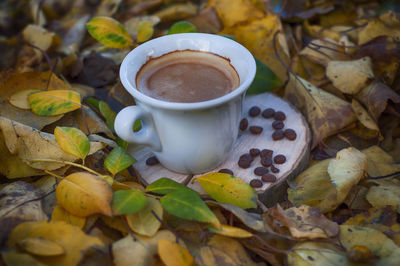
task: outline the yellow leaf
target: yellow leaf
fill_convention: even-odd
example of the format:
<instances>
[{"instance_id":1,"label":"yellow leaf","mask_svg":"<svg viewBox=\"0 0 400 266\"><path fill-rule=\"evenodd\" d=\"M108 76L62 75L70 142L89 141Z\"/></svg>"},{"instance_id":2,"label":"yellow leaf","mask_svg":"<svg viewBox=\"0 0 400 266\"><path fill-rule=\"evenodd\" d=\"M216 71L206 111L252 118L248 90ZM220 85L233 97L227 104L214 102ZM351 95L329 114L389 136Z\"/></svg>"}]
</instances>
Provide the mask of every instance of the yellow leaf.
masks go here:
<instances>
[{"instance_id":1,"label":"yellow leaf","mask_svg":"<svg viewBox=\"0 0 400 266\"><path fill-rule=\"evenodd\" d=\"M345 265L351 265L349 260L346 255L346 253L339 249L334 245L329 243L319 242L301 242L292 247L287 256L288 258L288 265L301 266L326 265L338 266Z\"/></svg>"},{"instance_id":2,"label":"yellow leaf","mask_svg":"<svg viewBox=\"0 0 400 266\"><path fill-rule=\"evenodd\" d=\"M50 240L48 240L40 238L26 238L19 241L18 245L26 251L31 254L41 256L55 256L64 254L64 248L58 244Z\"/></svg>"},{"instance_id":3,"label":"yellow leaf","mask_svg":"<svg viewBox=\"0 0 400 266\"><path fill-rule=\"evenodd\" d=\"M138 28L137 41L138 43L142 43L148 40L153 36L154 30L153 24L147 21L142 21L141 23L140 21Z\"/></svg>"},{"instance_id":4,"label":"yellow leaf","mask_svg":"<svg viewBox=\"0 0 400 266\"><path fill-rule=\"evenodd\" d=\"M365 175L367 168L367 160L365 155L357 149L350 147L351 148L344 149L338 152L335 159L331 160L328 166L328 173L332 182L335 186L337 191L337 202L343 202L353 186L357 184Z\"/></svg>"},{"instance_id":5,"label":"yellow leaf","mask_svg":"<svg viewBox=\"0 0 400 266\"><path fill-rule=\"evenodd\" d=\"M256 19L261 19L264 15L262 11L256 8L250 1L246 0L209 0L207 5L214 7L224 27L230 27L242 22L249 20L249 18Z\"/></svg>"},{"instance_id":6,"label":"yellow leaf","mask_svg":"<svg viewBox=\"0 0 400 266\"><path fill-rule=\"evenodd\" d=\"M209 226L208 229L212 232L222 235L230 237L242 238L246 238L254 236L253 235L253 234L241 228L236 227L223 224L221 224L221 229L219 229Z\"/></svg>"},{"instance_id":7,"label":"yellow leaf","mask_svg":"<svg viewBox=\"0 0 400 266\"><path fill-rule=\"evenodd\" d=\"M275 45L280 57L287 66L289 65L288 49L281 22L279 17L280 16L270 13L261 18L249 21L230 27L226 27L219 33L224 34L232 35L236 37L239 43L243 44L253 55L255 57L268 66L278 77L284 84L288 77L286 68L282 64L275 53L273 40L276 32L281 31L276 36Z\"/></svg>"},{"instance_id":8,"label":"yellow leaf","mask_svg":"<svg viewBox=\"0 0 400 266\"><path fill-rule=\"evenodd\" d=\"M74 225L82 229L85 225L86 221L86 218L75 216L71 214L61 207L62 206L57 205L56 207L55 205L53 212L52 211L51 221L63 221L69 224Z\"/></svg>"},{"instance_id":9,"label":"yellow leaf","mask_svg":"<svg viewBox=\"0 0 400 266\"><path fill-rule=\"evenodd\" d=\"M162 260L166 266L184 266L195 265L194 260L194 259L190 253L184 248L175 242L167 239L159 239L158 242L158 253Z\"/></svg>"},{"instance_id":10,"label":"yellow leaf","mask_svg":"<svg viewBox=\"0 0 400 266\"><path fill-rule=\"evenodd\" d=\"M124 222L122 216L118 216L110 217L101 215L100 218L106 225L116 230L120 231L123 235L127 235L129 233L128 226L126 226L126 222Z\"/></svg>"},{"instance_id":11,"label":"yellow leaf","mask_svg":"<svg viewBox=\"0 0 400 266\"><path fill-rule=\"evenodd\" d=\"M5 265L10 266L28 265L31 266L44 266L46 265L42 263L37 260L32 256L26 253L21 253L14 251L10 251L6 252L2 252L2 258L5 263Z\"/></svg>"},{"instance_id":12,"label":"yellow leaf","mask_svg":"<svg viewBox=\"0 0 400 266\"><path fill-rule=\"evenodd\" d=\"M378 146L375 145L361 151L367 156L367 171L369 176L374 177L387 175L395 172L400 171L400 164L396 164L394 158Z\"/></svg>"},{"instance_id":13,"label":"yellow leaf","mask_svg":"<svg viewBox=\"0 0 400 266\"><path fill-rule=\"evenodd\" d=\"M376 37L386 35L384 36L389 36L395 38L400 38L400 21L396 13L392 11L388 11L380 16L379 18L372 18L368 20L368 24L359 31L358 40L358 44L361 45L371 40Z\"/></svg>"},{"instance_id":14,"label":"yellow leaf","mask_svg":"<svg viewBox=\"0 0 400 266\"><path fill-rule=\"evenodd\" d=\"M378 183L380 186L374 186L370 187L366 196L369 203L374 207L384 207L388 205L395 206L400 213L400 182L395 179L389 180L382 180L374 180L374 183Z\"/></svg>"},{"instance_id":15,"label":"yellow leaf","mask_svg":"<svg viewBox=\"0 0 400 266\"><path fill-rule=\"evenodd\" d=\"M359 121L366 127L372 130L374 130L380 132L379 128L377 124L367 111L364 108L357 100L353 99L352 102L352 108Z\"/></svg>"},{"instance_id":16,"label":"yellow leaf","mask_svg":"<svg viewBox=\"0 0 400 266\"><path fill-rule=\"evenodd\" d=\"M79 228L60 221L54 222L28 222L22 223L15 227L9 236L8 245L9 249L15 249L20 241L29 238L38 238L54 242L55 243L63 248L65 252L64 256L34 257L39 261L47 265L68 266L77 265L83 257L84 252L88 250L89 248L103 246L103 243L97 238L89 236L82 232Z\"/></svg>"},{"instance_id":17,"label":"yellow leaf","mask_svg":"<svg viewBox=\"0 0 400 266\"><path fill-rule=\"evenodd\" d=\"M10 104L18 108L27 110L31 109L31 108L28 101L28 96L33 93L40 92L39 90L29 89L30 90L26 90L18 91L12 95L11 96L9 99Z\"/></svg>"},{"instance_id":18,"label":"yellow leaf","mask_svg":"<svg viewBox=\"0 0 400 266\"><path fill-rule=\"evenodd\" d=\"M66 113L81 108L81 101L79 93L72 90L53 90L51 91L44 91L28 95L28 100L32 110L36 114L42 116L52 116Z\"/></svg>"},{"instance_id":19,"label":"yellow leaf","mask_svg":"<svg viewBox=\"0 0 400 266\"><path fill-rule=\"evenodd\" d=\"M110 17L105 17L99 16L101 17L96 17L89 21L86 25L89 33L94 38L102 44L107 47L112 48L125 48L130 46L133 41L131 37L124 27L117 21Z\"/></svg>"},{"instance_id":20,"label":"yellow leaf","mask_svg":"<svg viewBox=\"0 0 400 266\"><path fill-rule=\"evenodd\" d=\"M344 93L349 94L356 94L362 89L366 86L367 82L374 77L372 69L372 63L370 57L365 57L360 59L352 61L329 61L327 68L327 77L332 81L334 86L338 89Z\"/></svg>"},{"instance_id":21,"label":"yellow leaf","mask_svg":"<svg viewBox=\"0 0 400 266\"><path fill-rule=\"evenodd\" d=\"M145 206L138 212L133 214L126 215L126 219L129 226L133 231L139 234L147 236L153 236L157 232L161 225L161 224L156 218L151 211L154 211L157 216L162 220L163 214L163 210L159 200L147 196L147 201Z\"/></svg>"},{"instance_id":22,"label":"yellow leaf","mask_svg":"<svg viewBox=\"0 0 400 266\"><path fill-rule=\"evenodd\" d=\"M177 20L179 20L192 16L196 15L198 9L197 5L194 4L190 2L186 3L179 4L181 3L179 3L170 5L163 9L152 14L155 16L159 17L162 22Z\"/></svg>"},{"instance_id":23,"label":"yellow leaf","mask_svg":"<svg viewBox=\"0 0 400 266\"><path fill-rule=\"evenodd\" d=\"M311 61L317 64L321 65L325 67L333 60L345 60L349 58L345 53L343 48L340 47L340 44L328 38L323 39L319 39L313 40L300 52L300 55L305 57Z\"/></svg>"},{"instance_id":24,"label":"yellow leaf","mask_svg":"<svg viewBox=\"0 0 400 266\"><path fill-rule=\"evenodd\" d=\"M57 201L63 208L72 214L80 217L84 217L96 213L101 213L105 215L112 216L112 211L110 205L113 196L111 188L106 182L94 175L84 172L78 172L69 175L58 184L56 191Z\"/></svg>"},{"instance_id":25,"label":"yellow leaf","mask_svg":"<svg viewBox=\"0 0 400 266\"><path fill-rule=\"evenodd\" d=\"M58 144L64 152L74 155L82 159L86 159L85 158L89 152L90 148L90 144L89 140L85 134L77 128L69 127L61 127L57 126L54 131L54 135Z\"/></svg>"},{"instance_id":26,"label":"yellow leaf","mask_svg":"<svg viewBox=\"0 0 400 266\"><path fill-rule=\"evenodd\" d=\"M33 45L43 50L44 51L46 51L53 46L57 46L61 43L61 39L55 33L51 32L48 31L40 26L31 24L27 26L26 26L22 33L23 35L24 40ZM40 51L35 51L40 57L40 59L42 55Z\"/></svg>"}]
</instances>

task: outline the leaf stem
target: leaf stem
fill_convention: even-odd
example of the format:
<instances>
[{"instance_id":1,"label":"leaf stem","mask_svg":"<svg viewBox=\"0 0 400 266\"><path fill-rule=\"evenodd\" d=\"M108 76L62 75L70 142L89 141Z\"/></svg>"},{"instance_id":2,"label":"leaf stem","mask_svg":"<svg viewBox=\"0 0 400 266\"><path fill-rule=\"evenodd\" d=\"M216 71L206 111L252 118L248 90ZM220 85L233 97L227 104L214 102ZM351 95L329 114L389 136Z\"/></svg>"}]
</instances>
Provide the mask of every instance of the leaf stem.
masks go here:
<instances>
[{"instance_id":1,"label":"leaf stem","mask_svg":"<svg viewBox=\"0 0 400 266\"><path fill-rule=\"evenodd\" d=\"M63 179L64 177L58 175L48 170L44 170L44 172L54 177L59 179Z\"/></svg>"},{"instance_id":2,"label":"leaf stem","mask_svg":"<svg viewBox=\"0 0 400 266\"><path fill-rule=\"evenodd\" d=\"M64 161L52 159L34 159L29 161L34 162L49 162L60 163L69 165L77 167L85 170L89 172L98 176L102 176L103 175L83 165L67 161Z\"/></svg>"}]
</instances>

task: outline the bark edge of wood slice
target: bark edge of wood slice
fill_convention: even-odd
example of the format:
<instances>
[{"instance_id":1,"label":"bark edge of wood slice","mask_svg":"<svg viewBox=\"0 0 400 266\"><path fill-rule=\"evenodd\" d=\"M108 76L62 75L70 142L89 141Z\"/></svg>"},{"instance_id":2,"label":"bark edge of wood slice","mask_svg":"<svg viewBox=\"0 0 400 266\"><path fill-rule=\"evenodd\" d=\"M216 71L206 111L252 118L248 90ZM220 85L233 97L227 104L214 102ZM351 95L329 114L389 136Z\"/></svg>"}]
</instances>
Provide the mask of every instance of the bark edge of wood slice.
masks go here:
<instances>
[{"instance_id":1,"label":"bark edge of wood slice","mask_svg":"<svg viewBox=\"0 0 400 266\"><path fill-rule=\"evenodd\" d=\"M217 172L221 169L226 168L230 169L234 172L234 176L238 176L243 180L248 183L253 179L260 179L260 177L255 175L253 171L256 167L261 166L259 157L255 158L250 168L244 169L238 166L239 157L244 153L248 153L251 148L270 149L274 151L273 155L282 154L286 156L287 160L284 164L273 164L281 170L277 175L277 180L273 183L263 183L262 188L256 188L259 198L265 205L269 207L284 200L288 185L287 181L293 179L307 167L310 155L311 133L305 118L294 106L287 101L271 93L265 93L261 94L247 96L244 102L243 113L243 117L247 118L249 122L249 126L256 125L264 127L262 133L258 135L252 135L248 128L244 131L240 131L238 139L233 149L224 163L211 172ZM130 147L129 152L138 160L134 165L144 184L152 183L162 177L167 177L184 184L192 188L202 194L206 193L197 182L191 182L193 179L206 173L194 176L176 173L168 170L161 165L148 166L145 162L147 158L154 156L149 148L137 146L135 147ZM249 117L248 112L252 106L258 106L262 111L267 108L272 108L276 111L283 111L286 115L286 119L283 121L285 125L284 129L290 128L295 130L297 135L296 139L293 142L285 138L281 140L277 141L272 140L272 134L274 130L272 127L273 118L266 119L261 116L261 112L257 117Z\"/></svg>"}]
</instances>

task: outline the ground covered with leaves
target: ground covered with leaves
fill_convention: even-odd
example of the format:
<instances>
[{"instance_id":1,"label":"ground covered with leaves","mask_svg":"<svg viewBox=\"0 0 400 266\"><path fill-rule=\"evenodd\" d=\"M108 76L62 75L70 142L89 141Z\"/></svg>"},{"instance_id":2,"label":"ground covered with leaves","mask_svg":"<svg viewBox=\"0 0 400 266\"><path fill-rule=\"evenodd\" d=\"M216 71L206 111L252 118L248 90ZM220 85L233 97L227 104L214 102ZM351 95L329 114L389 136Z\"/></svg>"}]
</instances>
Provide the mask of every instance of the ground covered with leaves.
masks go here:
<instances>
[{"instance_id":1,"label":"ground covered with leaves","mask_svg":"<svg viewBox=\"0 0 400 266\"><path fill-rule=\"evenodd\" d=\"M400 119L400 2L393 0L363 0L351 1L329 0L221 0L196 1L163 0L9 0L0 2L0 228L1 262L7 265L280 265L400 265ZM166 177L150 184L141 179L134 167L136 160L126 152L127 143L115 136L113 125L116 114L122 107L134 104L133 99L124 90L118 79L119 65L129 50L157 36L186 32L202 32L224 35L246 46L257 60L257 75L248 93L255 94L271 91L285 98L300 110L307 119L313 135L309 167L288 182L287 197L269 208L257 199L255 190L239 178L221 173L207 174L196 179L209 195L202 195ZM142 124L138 121L133 130L140 130Z\"/></svg>"}]
</instances>

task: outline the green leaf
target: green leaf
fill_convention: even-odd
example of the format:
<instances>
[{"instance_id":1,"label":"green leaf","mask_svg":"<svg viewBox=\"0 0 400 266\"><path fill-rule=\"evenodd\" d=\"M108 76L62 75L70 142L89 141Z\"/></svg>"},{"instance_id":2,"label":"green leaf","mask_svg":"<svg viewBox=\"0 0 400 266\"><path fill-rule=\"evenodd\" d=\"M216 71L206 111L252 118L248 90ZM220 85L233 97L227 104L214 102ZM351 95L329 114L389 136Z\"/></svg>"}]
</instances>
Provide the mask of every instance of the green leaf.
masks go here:
<instances>
[{"instance_id":1,"label":"green leaf","mask_svg":"<svg viewBox=\"0 0 400 266\"><path fill-rule=\"evenodd\" d=\"M59 127L57 126L54 131L54 135L58 144L63 151L70 154L74 155L82 159L86 159L85 158L89 152L90 148L90 144L89 140L85 134L80 130L76 128L70 127Z\"/></svg>"},{"instance_id":2,"label":"green leaf","mask_svg":"<svg viewBox=\"0 0 400 266\"><path fill-rule=\"evenodd\" d=\"M117 173L127 168L137 161L122 148L118 146L112 150L106 158L104 162L104 165L107 169L113 176Z\"/></svg>"},{"instance_id":3,"label":"green leaf","mask_svg":"<svg viewBox=\"0 0 400 266\"><path fill-rule=\"evenodd\" d=\"M125 151L128 147L128 144L130 144L119 137L117 137L116 142L117 143L119 147L123 148Z\"/></svg>"},{"instance_id":4,"label":"green leaf","mask_svg":"<svg viewBox=\"0 0 400 266\"><path fill-rule=\"evenodd\" d=\"M108 17L95 17L86 24L87 29L90 35L99 42L105 46L111 48L125 48L130 46L133 41L131 37L127 31L122 24L112 18Z\"/></svg>"},{"instance_id":5,"label":"green leaf","mask_svg":"<svg viewBox=\"0 0 400 266\"><path fill-rule=\"evenodd\" d=\"M184 21L181 21L174 23L170 28L167 33L167 35L181 33L192 33L197 32L197 30L195 26L191 23Z\"/></svg>"},{"instance_id":6,"label":"green leaf","mask_svg":"<svg viewBox=\"0 0 400 266\"><path fill-rule=\"evenodd\" d=\"M173 192L179 189L190 189L185 186L185 185L178 183L175 181L171 179L164 177L163 177L159 179L150 184L146 187L146 192L151 192L163 195Z\"/></svg>"},{"instance_id":7,"label":"green leaf","mask_svg":"<svg viewBox=\"0 0 400 266\"><path fill-rule=\"evenodd\" d=\"M148 197L145 206L138 212L134 214L130 214L126 216L126 219L129 227L135 232L142 235L149 236L153 236L157 232L161 225L161 224L153 214L152 211L161 219L163 218L163 210L159 200L154 198Z\"/></svg>"},{"instance_id":8,"label":"green leaf","mask_svg":"<svg viewBox=\"0 0 400 266\"><path fill-rule=\"evenodd\" d=\"M84 99L84 102L91 105L92 106L98 110L99 110L99 105L100 101L92 97L88 97Z\"/></svg>"},{"instance_id":9,"label":"green leaf","mask_svg":"<svg viewBox=\"0 0 400 266\"><path fill-rule=\"evenodd\" d=\"M140 119L136 119L138 120L135 120L133 127L133 131L136 132L140 131L140 130L142 127L142 121Z\"/></svg>"},{"instance_id":10,"label":"green leaf","mask_svg":"<svg viewBox=\"0 0 400 266\"><path fill-rule=\"evenodd\" d=\"M33 113L42 116L52 116L66 113L81 108L81 103L80 94L72 90L51 90L49 91L44 91L35 93L28 96L28 101Z\"/></svg>"},{"instance_id":11,"label":"green leaf","mask_svg":"<svg viewBox=\"0 0 400 266\"><path fill-rule=\"evenodd\" d=\"M117 113L111 109L107 103L103 101L100 101L98 107L99 105L99 110L101 114L102 114L106 121L106 125L114 132L114 123Z\"/></svg>"},{"instance_id":12,"label":"green leaf","mask_svg":"<svg viewBox=\"0 0 400 266\"><path fill-rule=\"evenodd\" d=\"M160 200L162 207L169 213L176 216L184 219L193 220L201 222L211 223L214 227L219 228L221 227L220 222L214 214L202 200L199 195L195 191L188 189L179 189L164 196Z\"/></svg>"},{"instance_id":13,"label":"green leaf","mask_svg":"<svg viewBox=\"0 0 400 266\"><path fill-rule=\"evenodd\" d=\"M225 34L221 34L220 36L225 37L234 41L237 41L236 37L232 35Z\"/></svg>"},{"instance_id":14,"label":"green leaf","mask_svg":"<svg viewBox=\"0 0 400 266\"><path fill-rule=\"evenodd\" d=\"M257 194L253 188L248 184L237 177L235 177L225 173L210 173L197 178L196 179L208 194L214 199L219 202L224 203L230 203L235 205L244 209L256 207Z\"/></svg>"},{"instance_id":15,"label":"green leaf","mask_svg":"<svg viewBox=\"0 0 400 266\"><path fill-rule=\"evenodd\" d=\"M148 21L141 21L138 26L137 42L140 43L146 42L147 41L153 36L154 32L154 28L153 24Z\"/></svg>"},{"instance_id":16,"label":"green leaf","mask_svg":"<svg viewBox=\"0 0 400 266\"><path fill-rule=\"evenodd\" d=\"M145 205L147 201L147 197L139 190L120 190L115 192L114 191L114 195L113 200L111 206L114 214L119 215L128 214L132 214L137 212L141 210Z\"/></svg>"},{"instance_id":17,"label":"green leaf","mask_svg":"<svg viewBox=\"0 0 400 266\"><path fill-rule=\"evenodd\" d=\"M247 92L247 94L256 94L263 93L269 91L271 91L282 86L283 84L279 78L264 64L262 62L255 58L256 64L256 74L254 79L252 83Z\"/></svg>"}]
</instances>

